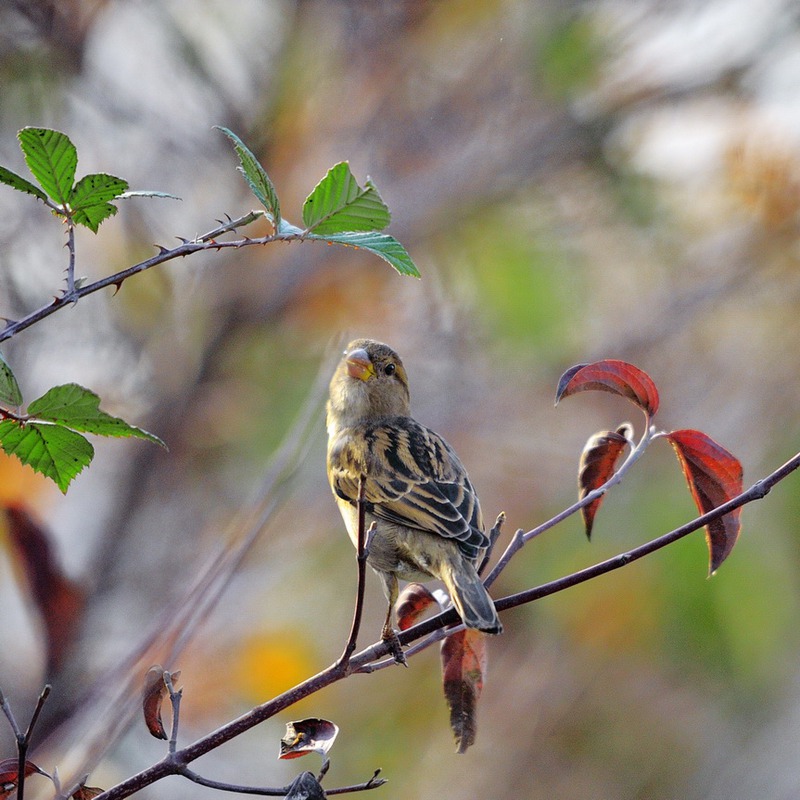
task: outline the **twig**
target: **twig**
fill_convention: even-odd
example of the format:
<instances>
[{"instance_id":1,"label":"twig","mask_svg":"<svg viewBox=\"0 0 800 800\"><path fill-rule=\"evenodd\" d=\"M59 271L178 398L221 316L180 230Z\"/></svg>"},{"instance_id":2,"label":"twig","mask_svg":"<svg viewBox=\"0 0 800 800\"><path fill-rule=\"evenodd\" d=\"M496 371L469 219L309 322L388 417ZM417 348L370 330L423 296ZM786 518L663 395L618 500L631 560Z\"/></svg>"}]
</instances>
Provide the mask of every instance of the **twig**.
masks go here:
<instances>
[{"instance_id":1,"label":"twig","mask_svg":"<svg viewBox=\"0 0 800 800\"><path fill-rule=\"evenodd\" d=\"M21 731L8 701L4 694L0 690L0 706L7 719L14 734L18 753L17 780L16 790L17 800L24 800L24 790L27 756L31 738L43 706L51 690L51 686L46 684L39 696L34 710L24 735Z\"/></svg>"},{"instance_id":2,"label":"twig","mask_svg":"<svg viewBox=\"0 0 800 800\"><path fill-rule=\"evenodd\" d=\"M164 670L163 679L168 690L172 711L172 722L168 747L169 753L174 754L177 749L177 740L179 724L180 706L182 695L182 689L176 691L173 681L173 677L177 677L179 673L171 673Z\"/></svg>"},{"instance_id":3,"label":"twig","mask_svg":"<svg viewBox=\"0 0 800 800\"><path fill-rule=\"evenodd\" d=\"M192 782L213 789L233 793L249 794L263 796L276 796L283 797L290 791L290 786L278 787L259 787L226 783L206 778L183 765L176 773L186 778ZM371 778L363 783L334 788L326 790L326 795L341 794L362 791L376 788L386 783L386 779L378 779L381 769L377 769Z\"/></svg>"},{"instance_id":4,"label":"twig","mask_svg":"<svg viewBox=\"0 0 800 800\"><path fill-rule=\"evenodd\" d=\"M65 296L68 300L73 297L75 290L75 231L74 224L71 218L67 217L66 222L68 230L68 238L67 245L69 254L67 270L67 288Z\"/></svg>"},{"instance_id":5,"label":"twig","mask_svg":"<svg viewBox=\"0 0 800 800\"><path fill-rule=\"evenodd\" d=\"M363 612L365 594L366 572L366 564L368 555L367 538L365 531L366 520L365 497L365 477L360 474L358 487L357 504L357 586L356 599L350 633L346 644L337 664L338 668L347 673L349 669L350 658L355 650ZM370 527L370 531L373 532L374 522Z\"/></svg>"},{"instance_id":6,"label":"twig","mask_svg":"<svg viewBox=\"0 0 800 800\"><path fill-rule=\"evenodd\" d=\"M489 536L489 544L479 567L477 571L480 576L483 573L487 566L491 557L495 545L501 532L502 526L506 520L506 516L504 512L500 512L497 517L494 525L490 531Z\"/></svg>"}]
</instances>

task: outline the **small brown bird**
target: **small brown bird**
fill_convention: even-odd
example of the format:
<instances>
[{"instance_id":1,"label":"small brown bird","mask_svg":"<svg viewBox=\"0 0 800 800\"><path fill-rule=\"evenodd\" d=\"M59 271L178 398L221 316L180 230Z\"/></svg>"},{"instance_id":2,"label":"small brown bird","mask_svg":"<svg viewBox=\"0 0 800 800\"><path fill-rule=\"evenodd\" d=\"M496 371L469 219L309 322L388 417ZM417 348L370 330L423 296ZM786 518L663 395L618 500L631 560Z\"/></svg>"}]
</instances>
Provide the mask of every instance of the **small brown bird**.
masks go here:
<instances>
[{"instance_id":1,"label":"small brown bird","mask_svg":"<svg viewBox=\"0 0 800 800\"><path fill-rule=\"evenodd\" d=\"M369 546L368 562L381 579L389 605L383 638L392 638L391 615L398 593L398 579L413 581L434 577L442 580L466 626L497 635L503 630L494 605L474 567L488 545L478 499L465 470L454 451L440 436L411 418L407 375L399 355L387 345L368 339L358 339L350 343L331 380L327 414L328 445L327 468L329 481L352 542L357 545L358 527L357 502L360 476L364 478L365 519L367 527L374 521L377 525Z\"/></svg>"}]
</instances>

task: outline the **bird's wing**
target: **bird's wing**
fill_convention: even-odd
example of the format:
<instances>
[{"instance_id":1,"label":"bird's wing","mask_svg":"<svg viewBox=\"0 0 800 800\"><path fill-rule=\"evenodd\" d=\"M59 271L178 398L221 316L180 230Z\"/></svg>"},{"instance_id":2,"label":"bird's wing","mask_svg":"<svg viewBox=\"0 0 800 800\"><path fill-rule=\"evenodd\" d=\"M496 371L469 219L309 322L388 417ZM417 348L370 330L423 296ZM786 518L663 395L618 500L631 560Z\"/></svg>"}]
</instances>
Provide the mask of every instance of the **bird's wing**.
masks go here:
<instances>
[{"instance_id":1,"label":"bird's wing","mask_svg":"<svg viewBox=\"0 0 800 800\"><path fill-rule=\"evenodd\" d=\"M359 475L366 474L365 498L373 515L379 519L457 540L465 554L473 558L488 544L478 499L465 470L452 448L437 434L407 417L371 426L341 442L329 455L330 481L336 494L352 503L357 501Z\"/></svg>"}]
</instances>

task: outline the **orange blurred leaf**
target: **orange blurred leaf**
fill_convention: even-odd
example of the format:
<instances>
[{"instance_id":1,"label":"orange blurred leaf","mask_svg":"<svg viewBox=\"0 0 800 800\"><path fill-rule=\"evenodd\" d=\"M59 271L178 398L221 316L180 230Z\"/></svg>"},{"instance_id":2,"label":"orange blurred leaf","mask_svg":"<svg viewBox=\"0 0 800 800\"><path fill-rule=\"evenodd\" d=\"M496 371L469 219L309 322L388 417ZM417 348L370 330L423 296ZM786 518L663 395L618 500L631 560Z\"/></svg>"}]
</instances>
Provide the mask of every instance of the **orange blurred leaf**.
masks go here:
<instances>
[{"instance_id":1,"label":"orange blurred leaf","mask_svg":"<svg viewBox=\"0 0 800 800\"><path fill-rule=\"evenodd\" d=\"M446 638L443 642L441 648L444 693L450 712L450 724L456 741L458 753L464 753L475 741L476 727L477 703L481 693L487 664L486 635L474 629L465 629Z\"/></svg>"},{"instance_id":2,"label":"orange blurred leaf","mask_svg":"<svg viewBox=\"0 0 800 800\"><path fill-rule=\"evenodd\" d=\"M79 585L65 576L54 555L50 542L50 534L21 506L13 505L6 508L9 536L13 552L27 581L30 593L44 624L47 642L47 667L49 675L60 668L71 644L77 623L84 607L85 593Z\"/></svg>"},{"instance_id":3,"label":"orange blurred leaf","mask_svg":"<svg viewBox=\"0 0 800 800\"><path fill-rule=\"evenodd\" d=\"M410 583L404 587L396 602L395 611L398 628L402 631L412 627L431 606L438 605L436 598L424 585L417 583Z\"/></svg>"},{"instance_id":4,"label":"orange blurred leaf","mask_svg":"<svg viewBox=\"0 0 800 800\"><path fill-rule=\"evenodd\" d=\"M325 756L331 747L337 736L339 730L338 726L328 720L317 718L308 718L303 720L286 723L286 732L280 743L279 759L288 759L300 757L313 751Z\"/></svg>"},{"instance_id":5,"label":"orange blurred leaf","mask_svg":"<svg viewBox=\"0 0 800 800\"><path fill-rule=\"evenodd\" d=\"M659 396L655 384L646 373L633 365L623 361L607 359L588 364L578 364L567 370L561 377L558 384L556 396L556 404L563 398L585 391L595 390L609 392L628 399L640 408L651 418L655 415L659 406Z\"/></svg>"},{"instance_id":6,"label":"orange blurred leaf","mask_svg":"<svg viewBox=\"0 0 800 800\"><path fill-rule=\"evenodd\" d=\"M592 491L605 483L613 474L618 460L624 448L628 444L633 432L632 426L628 423L623 423L614 431L600 431L593 435L587 442L581 455L578 474L579 496L581 500ZM604 498L603 494L581 509L587 538L591 540L591 535L594 518Z\"/></svg>"},{"instance_id":7,"label":"orange blurred leaf","mask_svg":"<svg viewBox=\"0 0 800 800\"><path fill-rule=\"evenodd\" d=\"M678 430L666 434L675 451L700 514L705 514L743 492L743 468L737 458L703 432L694 430ZM740 508L706 524L706 537L709 550L710 574L714 573L732 551L740 532Z\"/></svg>"}]
</instances>

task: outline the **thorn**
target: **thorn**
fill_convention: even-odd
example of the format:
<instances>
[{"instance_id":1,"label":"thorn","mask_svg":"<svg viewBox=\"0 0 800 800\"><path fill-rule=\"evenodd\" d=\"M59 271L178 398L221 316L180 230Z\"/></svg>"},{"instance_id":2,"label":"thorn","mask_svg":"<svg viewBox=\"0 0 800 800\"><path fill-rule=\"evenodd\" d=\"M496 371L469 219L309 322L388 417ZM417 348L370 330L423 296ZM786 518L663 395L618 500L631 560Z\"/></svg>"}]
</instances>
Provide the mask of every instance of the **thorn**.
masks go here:
<instances>
[{"instance_id":1,"label":"thorn","mask_svg":"<svg viewBox=\"0 0 800 800\"><path fill-rule=\"evenodd\" d=\"M176 238L184 245L185 245L189 243L189 240L183 237L178 236L174 237Z\"/></svg>"},{"instance_id":2,"label":"thorn","mask_svg":"<svg viewBox=\"0 0 800 800\"><path fill-rule=\"evenodd\" d=\"M225 215L226 219L228 222L232 222L232 218L226 211Z\"/></svg>"},{"instance_id":3,"label":"thorn","mask_svg":"<svg viewBox=\"0 0 800 800\"><path fill-rule=\"evenodd\" d=\"M117 295L121 289L124 279L114 283L115 289L114 293L112 297Z\"/></svg>"},{"instance_id":4,"label":"thorn","mask_svg":"<svg viewBox=\"0 0 800 800\"><path fill-rule=\"evenodd\" d=\"M165 247L159 244L155 243L154 242L154 246L159 250L159 255L163 255L169 252L169 250Z\"/></svg>"}]
</instances>

